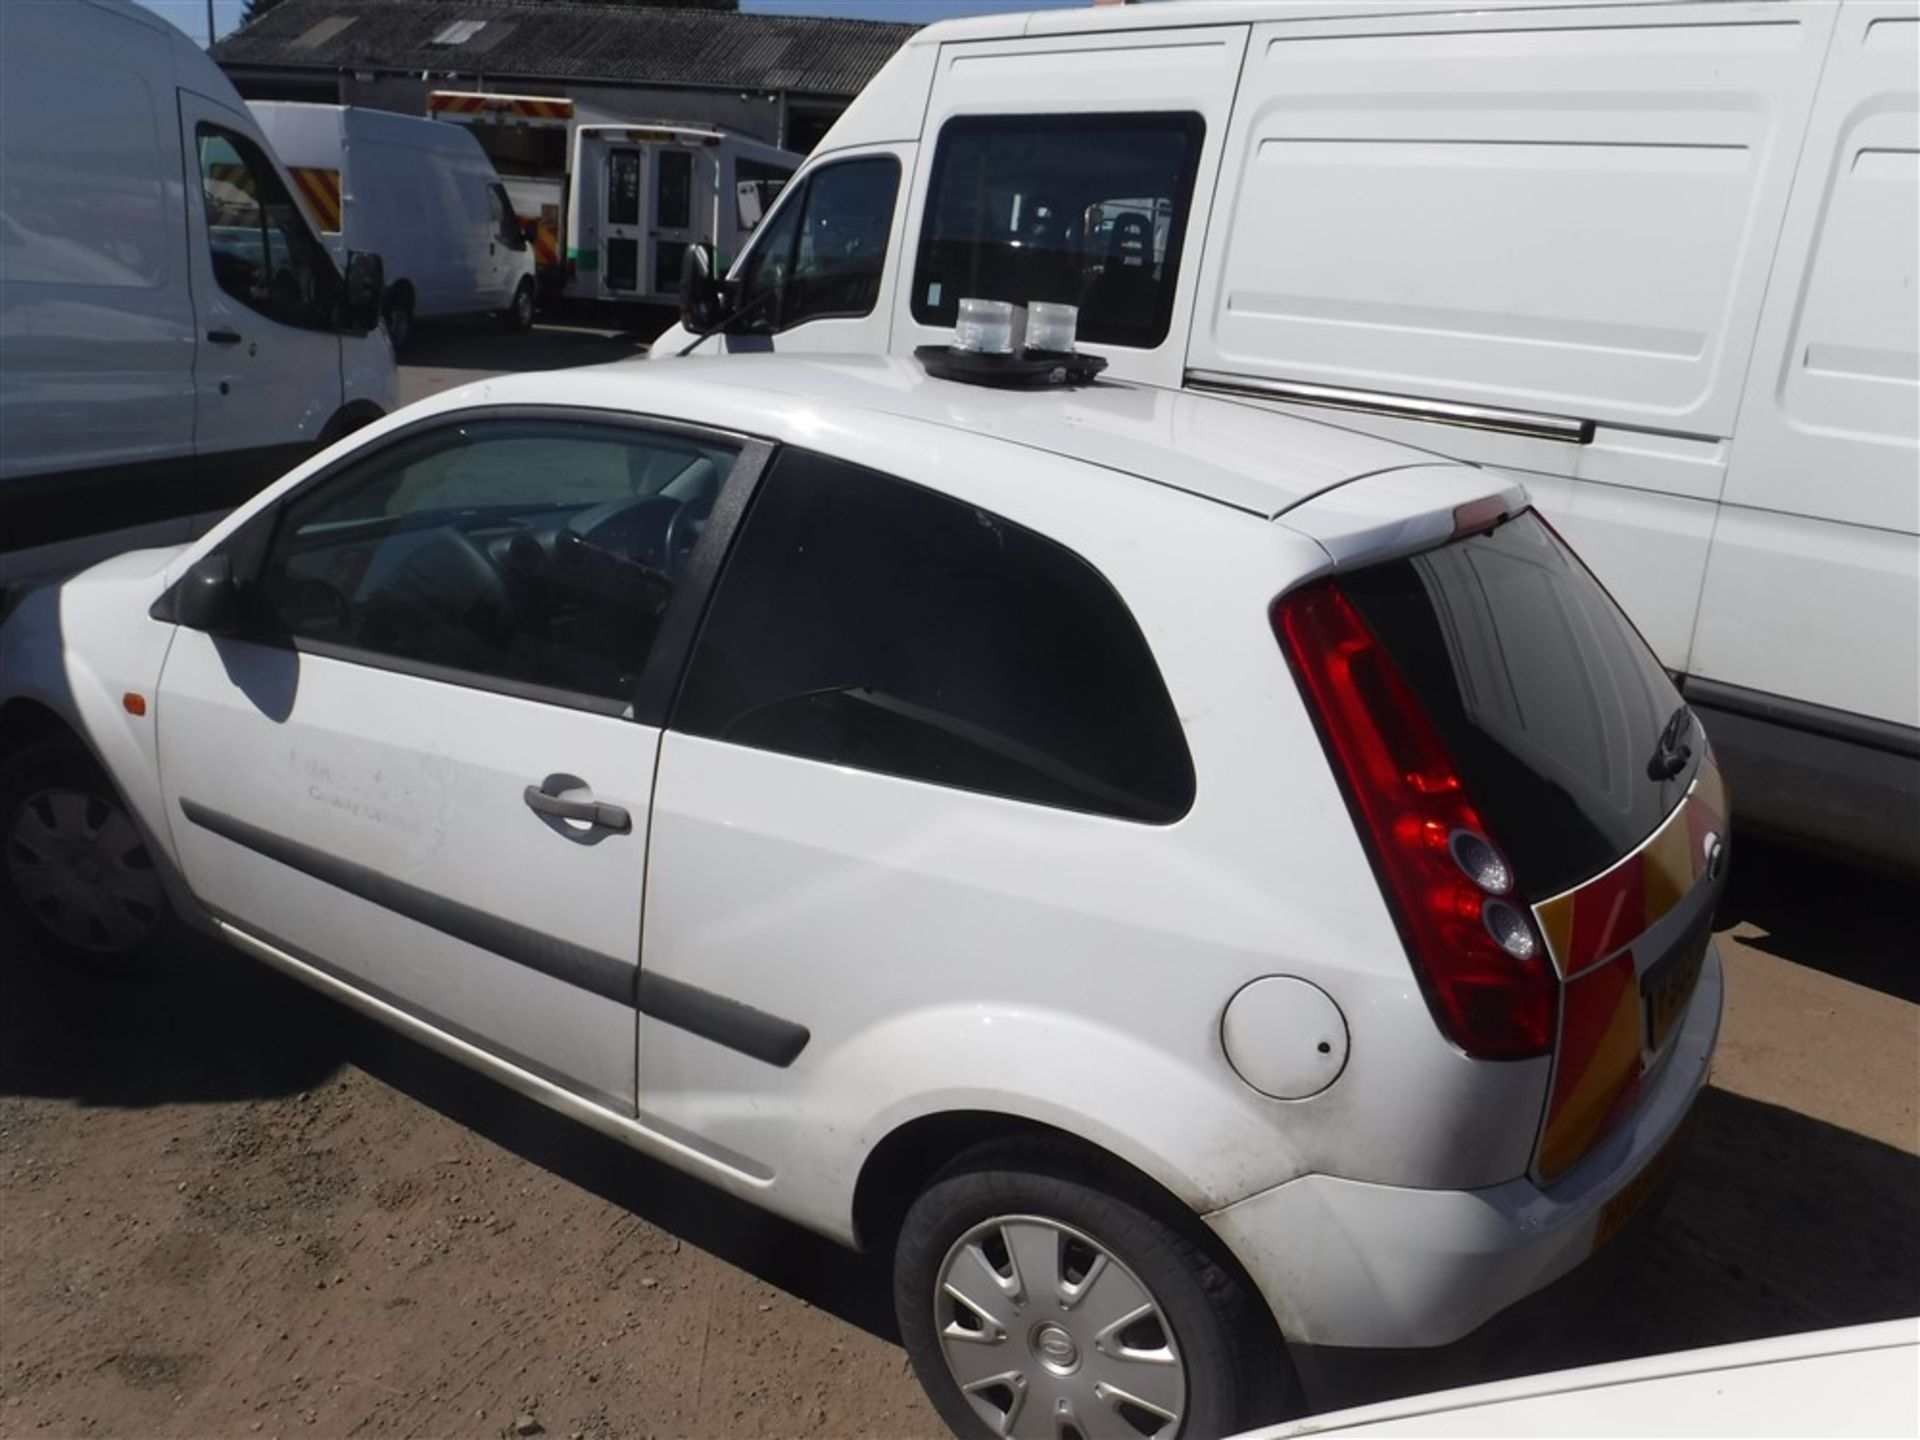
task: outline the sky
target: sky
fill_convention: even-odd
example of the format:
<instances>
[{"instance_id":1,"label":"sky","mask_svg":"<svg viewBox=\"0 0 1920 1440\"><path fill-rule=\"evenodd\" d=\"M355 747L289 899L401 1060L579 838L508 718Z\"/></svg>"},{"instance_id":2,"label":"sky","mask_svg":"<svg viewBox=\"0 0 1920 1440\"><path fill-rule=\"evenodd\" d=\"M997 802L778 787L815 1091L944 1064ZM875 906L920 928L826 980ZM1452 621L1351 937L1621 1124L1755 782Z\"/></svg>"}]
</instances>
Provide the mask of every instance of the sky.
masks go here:
<instances>
[{"instance_id":1,"label":"sky","mask_svg":"<svg viewBox=\"0 0 1920 1440\"><path fill-rule=\"evenodd\" d=\"M1089 0L741 0L741 10L752 13L795 15L821 15L921 23L973 14L1031 10L1085 4ZM166 17L203 44L207 41L207 0L138 0L146 8ZM213 0L214 25L220 36L238 26L243 0Z\"/></svg>"}]
</instances>

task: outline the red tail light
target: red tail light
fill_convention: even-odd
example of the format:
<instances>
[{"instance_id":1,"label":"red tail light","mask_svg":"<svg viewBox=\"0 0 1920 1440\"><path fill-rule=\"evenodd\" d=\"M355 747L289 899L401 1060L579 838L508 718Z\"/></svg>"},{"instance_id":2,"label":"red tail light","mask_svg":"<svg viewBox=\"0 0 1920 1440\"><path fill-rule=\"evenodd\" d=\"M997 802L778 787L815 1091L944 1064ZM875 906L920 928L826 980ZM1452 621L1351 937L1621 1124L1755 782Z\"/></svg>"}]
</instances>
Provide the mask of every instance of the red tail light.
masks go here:
<instances>
[{"instance_id":1,"label":"red tail light","mask_svg":"<svg viewBox=\"0 0 1920 1440\"><path fill-rule=\"evenodd\" d=\"M1425 995L1442 1031L1471 1056L1490 1059L1516 1059L1546 1054L1553 1042L1557 987L1548 957L1513 883L1512 870L1488 836L1440 737L1392 658L1336 584L1326 581L1286 596L1273 607L1271 622L1310 703L1368 847Z\"/></svg>"}]
</instances>

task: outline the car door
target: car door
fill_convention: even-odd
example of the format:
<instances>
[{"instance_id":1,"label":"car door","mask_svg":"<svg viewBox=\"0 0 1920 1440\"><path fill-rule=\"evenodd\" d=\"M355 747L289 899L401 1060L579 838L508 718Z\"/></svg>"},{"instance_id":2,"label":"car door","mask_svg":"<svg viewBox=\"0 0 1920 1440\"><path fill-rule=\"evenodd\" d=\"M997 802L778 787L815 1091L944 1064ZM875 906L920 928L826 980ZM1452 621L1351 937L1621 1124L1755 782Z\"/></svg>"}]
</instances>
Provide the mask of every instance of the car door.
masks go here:
<instances>
[{"instance_id":1,"label":"car door","mask_svg":"<svg viewBox=\"0 0 1920 1440\"><path fill-rule=\"evenodd\" d=\"M226 505L244 497L303 457L341 404L339 336L333 321L340 276L306 221L283 176L245 118L210 100L182 90L179 105L187 158L189 267L198 335L194 363L195 443L206 506Z\"/></svg>"},{"instance_id":2,"label":"car door","mask_svg":"<svg viewBox=\"0 0 1920 1440\"><path fill-rule=\"evenodd\" d=\"M168 813L188 885L238 935L326 973L533 1074L622 1113L633 1114L639 931L660 691L694 607L684 582L711 507L741 453L739 444L663 425L628 424L577 412L539 410L439 418L391 437L298 490L234 539L246 620L237 635L179 632L161 680L161 768Z\"/></svg>"}]
</instances>

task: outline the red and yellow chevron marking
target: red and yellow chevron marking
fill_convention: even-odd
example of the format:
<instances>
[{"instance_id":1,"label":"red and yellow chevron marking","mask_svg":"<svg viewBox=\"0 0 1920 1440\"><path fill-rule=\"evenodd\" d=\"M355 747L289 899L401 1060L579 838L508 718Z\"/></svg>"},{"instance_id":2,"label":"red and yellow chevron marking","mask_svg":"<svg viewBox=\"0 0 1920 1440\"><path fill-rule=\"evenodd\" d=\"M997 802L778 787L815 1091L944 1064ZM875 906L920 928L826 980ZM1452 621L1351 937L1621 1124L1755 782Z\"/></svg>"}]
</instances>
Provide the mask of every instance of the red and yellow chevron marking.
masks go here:
<instances>
[{"instance_id":1,"label":"red and yellow chevron marking","mask_svg":"<svg viewBox=\"0 0 1920 1440\"><path fill-rule=\"evenodd\" d=\"M566 122L574 115L574 103L567 98L497 95L473 92L434 91L428 96L428 110L431 115L480 115L529 121Z\"/></svg>"},{"instance_id":2,"label":"red and yellow chevron marking","mask_svg":"<svg viewBox=\"0 0 1920 1440\"><path fill-rule=\"evenodd\" d=\"M1642 999L1631 944L1681 902L1706 868L1708 834L1726 834L1727 806L1723 781L1709 754L1682 804L1640 849L1603 874L1534 908L1555 967L1563 978L1561 1035L1537 1164L1542 1177L1550 1180L1571 1168L1632 1109L1644 1074Z\"/></svg>"},{"instance_id":3,"label":"red and yellow chevron marking","mask_svg":"<svg viewBox=\"0 0 1920 1440\"><path fill-rule=\"evenodd\" d=\"M536 266L558 266L561 262L561 248L559 232L559 207L555 205L542 206L532 244Z\"/></svg>"},{"instance_id":4,"label":"red and yellow chevron marking","mask_svg":"<svg viewBox=\"0 0 1920 1440\"><path fill-rule=\"evenodd\" d=\"M290 175L311 217L323 233L339 233L342 227L342 208L340 174L337 169L309 167L290 167Z\"/></svg>"}]
</instances>

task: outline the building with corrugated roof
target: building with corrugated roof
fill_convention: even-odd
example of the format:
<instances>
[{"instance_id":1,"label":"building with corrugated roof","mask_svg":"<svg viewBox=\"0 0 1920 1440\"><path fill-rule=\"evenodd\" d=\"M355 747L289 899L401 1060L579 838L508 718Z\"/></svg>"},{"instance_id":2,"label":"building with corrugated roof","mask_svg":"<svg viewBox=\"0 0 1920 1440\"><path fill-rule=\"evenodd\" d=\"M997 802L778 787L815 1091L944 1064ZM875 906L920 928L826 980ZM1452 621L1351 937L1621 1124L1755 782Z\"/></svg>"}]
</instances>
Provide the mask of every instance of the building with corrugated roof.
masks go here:
<instances>
[{"instance_id":1,"label":"building with corrugated roof","mask_svg":"<svg viewBox=\"0 0 1920 1440\"><path fill-rule=\"evenodd\" d=\"M794 150L808 150L916 27L907 24L689 9L504 0L285 0L218 43L211 52L245 98L359 105L423 116L433 91L501 92L571 99L579 111L614 120L669 120L714 125Z\"/></svg>"}]
</instances>

